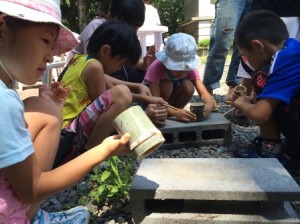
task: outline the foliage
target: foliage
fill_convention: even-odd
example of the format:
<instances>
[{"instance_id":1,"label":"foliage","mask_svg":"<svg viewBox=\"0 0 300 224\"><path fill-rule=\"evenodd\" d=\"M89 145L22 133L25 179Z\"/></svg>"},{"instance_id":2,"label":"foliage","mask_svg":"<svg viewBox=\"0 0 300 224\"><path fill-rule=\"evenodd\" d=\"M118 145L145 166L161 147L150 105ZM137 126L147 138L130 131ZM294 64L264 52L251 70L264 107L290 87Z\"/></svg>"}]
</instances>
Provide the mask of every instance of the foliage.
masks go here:
<instances>
[{"instance_id":1,"label":"foliage","mask_svg":"<svg viewBox=\"0 0 300 224\"><path fill-rule=\"evenodd\" d=\"M110 1L112 0L61 0L61 6L63 18L63 23L73 31L79 33L83 30L83 29L91 20L97 16L105 16L109 9ZM179 23L184 20L184 0L152 0L151 4L157 8L159 13L162 25L169 26L169 33L171 34L175 33Z\"/></svg>"},{"instance_id":2,"label":"foliage","mask_svg":"<svg viewBox=\"0 0 300 224\"><path fill-rule=\"evenodd\" d=\"M61 0L61 7L63 19L63 23L73 31L79 33L80 33L87 24L88 23L97 16L105 16L108 11L110 3L110 0L100 0L102 1L96 0Z\"/></svg>"},{"instance_id":3,"label":"foliage","mask_svg":"<svg viewBox=\"0 0 300 224\"><path fill-rule=\"evenodd\" d=\"M106 203L115 205L122 204L129 199L129 193L132 180L133 168L133 163L131 157L127 156L128 157L114 157L109 159L107 167L103 170L100 170L99 167L94 168L92 173L88 180L89 183L92 187L91 192L90 190L89 196L92 200L98 204L104 205ZM83 197L80 201L86 201Z\"/></svg>"},{"instance_id":4,"label":"foliage","mask_svg":"<svg viewBox=\"0 0 300 224\"><path fill-rule=\"evenodd\" d=\"M184 19L184 0L151 0L151 4L157 8L160 17L161 23L162 25L167 26L168 26L170 35L176 32L177 31L178 23L182 22Z\"/></svg>"},{"instance_id":5,"label":"foliage","mask_svg":"<svg viewBox=\"0 0 300 224\"><path fill-rule=\"evenodd\" d=\"M210 42L210 38L205 38L201 40L198 42L198 47L207 47L208 49Z\"/></svg>"}]
</instances>

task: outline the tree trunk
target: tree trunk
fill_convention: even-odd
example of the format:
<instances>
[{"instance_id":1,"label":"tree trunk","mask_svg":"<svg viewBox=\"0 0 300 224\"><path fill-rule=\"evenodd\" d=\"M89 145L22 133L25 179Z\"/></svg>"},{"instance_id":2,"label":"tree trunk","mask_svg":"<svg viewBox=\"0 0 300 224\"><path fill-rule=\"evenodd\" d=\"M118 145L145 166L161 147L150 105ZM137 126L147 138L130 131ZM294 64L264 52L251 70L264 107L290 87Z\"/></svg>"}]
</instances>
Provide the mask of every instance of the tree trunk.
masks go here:
<instances>
[{"instance_id":1,"label":"tree trunk","mask_svg":"<svg viewBox=\"0 0 300 224\"><path fill-rule=\"evenodd\" d=\"M85 0L77 0L78 14L78 23L80 31L82 31L87 24L87 1Z\"/></svg>"}]
</instances>

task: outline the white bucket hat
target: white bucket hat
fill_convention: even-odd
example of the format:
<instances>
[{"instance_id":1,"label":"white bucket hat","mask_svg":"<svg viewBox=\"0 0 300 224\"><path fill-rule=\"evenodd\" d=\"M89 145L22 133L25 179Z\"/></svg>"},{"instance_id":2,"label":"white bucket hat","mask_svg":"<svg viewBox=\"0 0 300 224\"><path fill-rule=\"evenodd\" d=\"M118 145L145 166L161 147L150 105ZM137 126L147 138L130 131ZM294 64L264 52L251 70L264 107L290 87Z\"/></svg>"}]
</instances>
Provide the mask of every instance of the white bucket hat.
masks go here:
<instances>
[{"instance_id":1,"label":"white bucket hat","mask_svg":"<svg viewBox=\"0 0 300 224\"><path fill-rule=\"evenodd\" d=\"M166 47L162 50L156 53L156 58L160 61L165 65L167 69L177 71L188 71L196 69L199 67L199 58L197 55L197 45L193 36L183 33L175 33L169 37L166 43Z\"/></svg>"},{"instance_id":2,"label":"white bucket hat","mask_svg":"<svg viewBox=\"0 0 300 224\"><path fill-rule=\"evenodd\" d=\"M61 22L60 0L0 0L0 12L16 18L30 21L35 22L50 23L59 24L60 28L57 39L55 43L53 55L59 55L68 51L69 51L78 44L77 40L69 29L64 26Z\"/></svg>"}]
</instances>

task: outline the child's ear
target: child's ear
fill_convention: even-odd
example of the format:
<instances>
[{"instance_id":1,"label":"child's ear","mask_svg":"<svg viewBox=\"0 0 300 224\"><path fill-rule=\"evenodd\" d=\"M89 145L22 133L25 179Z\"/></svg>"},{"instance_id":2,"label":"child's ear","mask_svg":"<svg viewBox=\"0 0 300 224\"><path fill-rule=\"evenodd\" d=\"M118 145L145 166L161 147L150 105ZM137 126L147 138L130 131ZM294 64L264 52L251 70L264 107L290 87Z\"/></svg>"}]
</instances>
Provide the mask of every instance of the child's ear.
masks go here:
<instances>
[{"instance_id":1,"label":"child's ear","mask_svg":"<svg viewBox=\"0 0 300 224\"><path fill-rule=\"evenodd\" d=\"M255 40L251 40L251 43L250 41L253 50L262 51L264 51L264 46L263 42L259 41L261 40L253 39Z\"/></svg>"},{"instance_id":2,"label":"child's ear","mask_svg":"<svg viewBox=\"0 0 300 224\"><path fill-rule=\"evenodd\" d=\"M111 54L111 47L108 45L103 45L100 50L101 55L103 55L110 56Z\"/></svg>"}]
</instances>

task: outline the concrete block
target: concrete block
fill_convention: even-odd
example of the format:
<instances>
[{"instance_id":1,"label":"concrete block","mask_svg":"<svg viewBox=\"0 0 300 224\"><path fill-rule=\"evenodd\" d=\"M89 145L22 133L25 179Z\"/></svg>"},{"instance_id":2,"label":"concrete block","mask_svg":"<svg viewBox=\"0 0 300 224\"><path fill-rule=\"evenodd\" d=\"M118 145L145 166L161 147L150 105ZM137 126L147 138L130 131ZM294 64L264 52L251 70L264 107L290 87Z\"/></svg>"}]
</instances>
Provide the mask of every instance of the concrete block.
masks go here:
<instances>
[{"instance_id":1,"label":"concrete block","mask_svg":"<svg viewBox=\"0 0 300 224\"><path fill-rule=\"evenodd\" d=\"M273 219L271 223L300 223L300 219L295 222L280 222L283 220L295 220L285 210L283 204L284 201L296 201L300 200L300 188L297 184L277 159L265 159L261 158L255 159L227 158L194 158L190 159L144 159L141 163L139 168L134 178L131 188L131 197L132 214L136 223L142 222L146 218L152 220L156 220L158 216L156 213L160 213L161 218L165 219L168 215L171 221L176 213L214 214L221 218L224 222L213 222L211 223L244 223L237 220L246 220L247 217L257 221L256 223L263 223L262 218ZM190 223L182 216L183 222L178 223ZM225 222L228 218L233 222ZM274 214L281 214L279 218ZM152 222L155 223L166 223L164 222ZM230 214L235 214L235 216L230 216ZM269 207L272 211L268 212Z\"/></svg>"},{"instance_id":2,"label":"concrete block","mask_svg":"<svg viewBox=\"0 0 300 224\"><path fill-rule=\"evenodd\" d=\"M145 224L175 224L173 223L180 224L203 224L201 223L210 224L299 224L300 220L288 216L285 210L280 211L271 207L270 208L262 211L258 214L228 214L200 213L202 212L194 213L152 213L145 217L140 223Z\"/></svg>"},{"instance_id":3,"label":"concrete block","mask_svg":"<svg viewBox=\"0 0 300 224\"><path fill-rule=\"evenodd\" d=\"M164 144L159 149L171 149L184 147L195 146L209 145L214 144L225 145L229 145L231 142L231 122L219 113L212 113L209 118L201 122L191 122L187 123L178 121L173 119L167 119L165 126L159 128L163 135L166 140Z\"/></svg>"}]
</instances>

